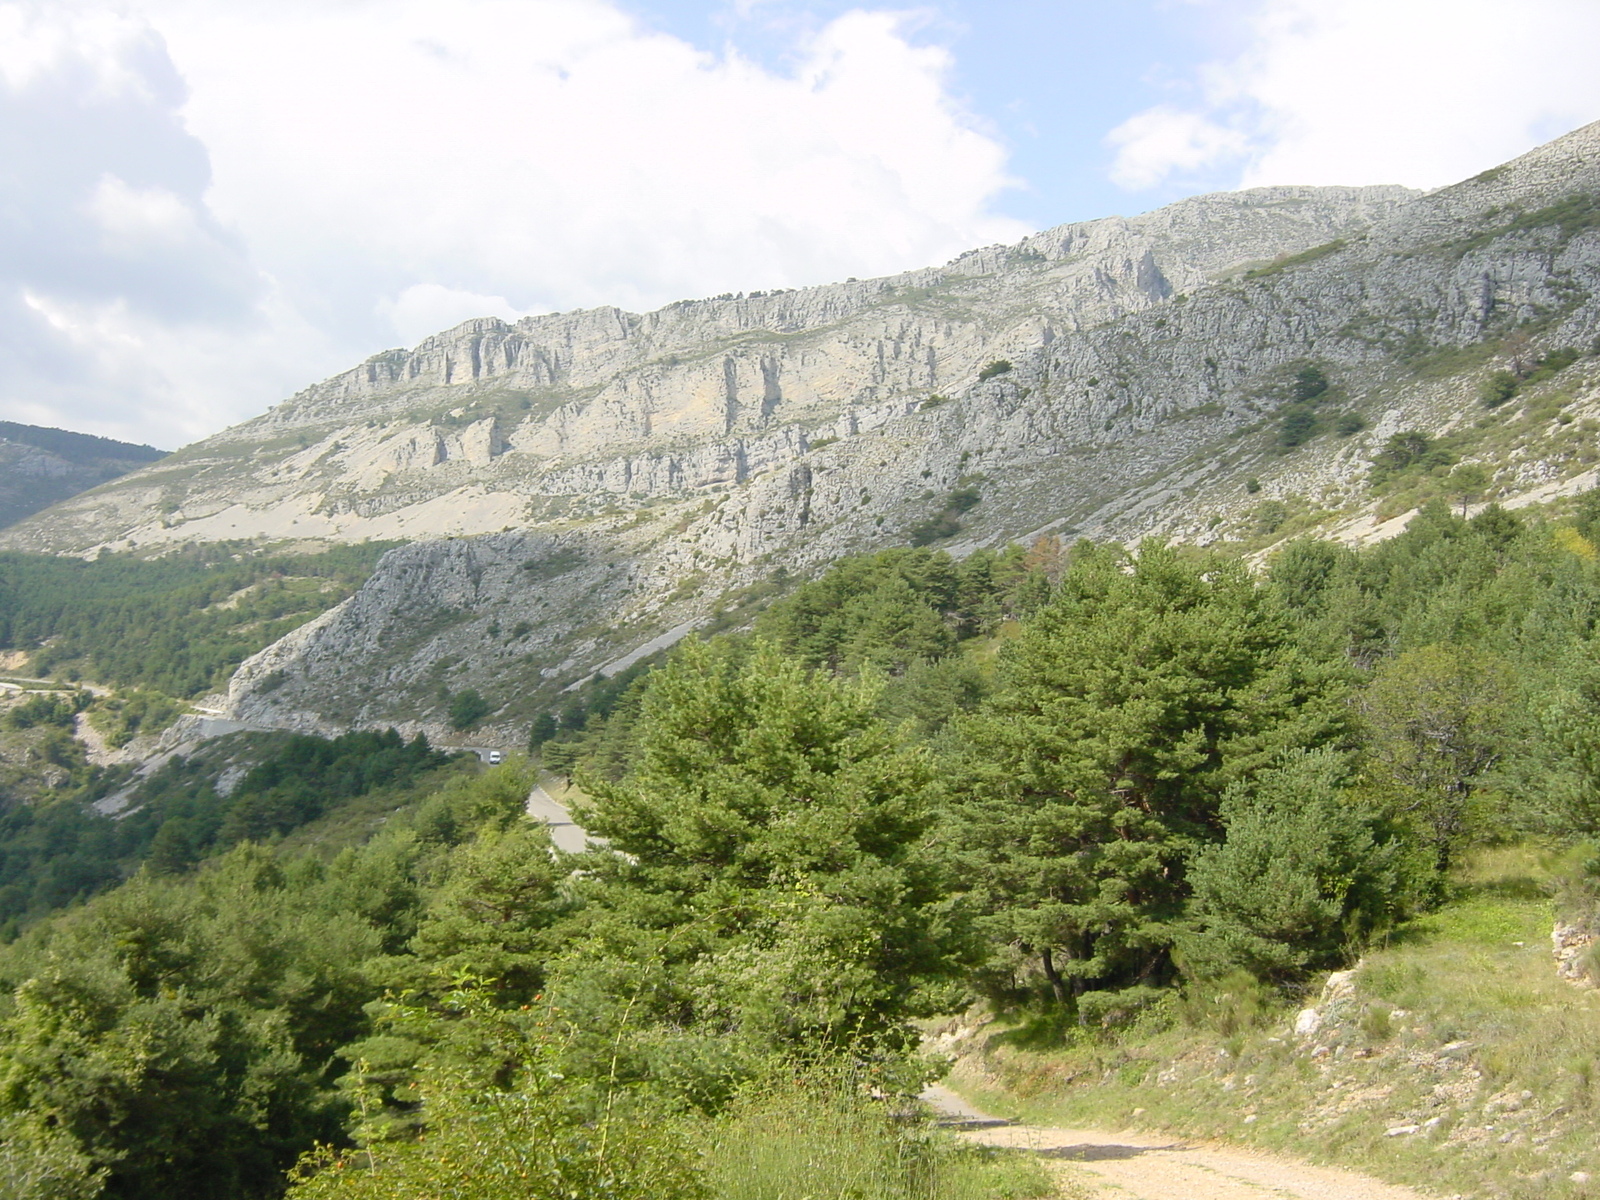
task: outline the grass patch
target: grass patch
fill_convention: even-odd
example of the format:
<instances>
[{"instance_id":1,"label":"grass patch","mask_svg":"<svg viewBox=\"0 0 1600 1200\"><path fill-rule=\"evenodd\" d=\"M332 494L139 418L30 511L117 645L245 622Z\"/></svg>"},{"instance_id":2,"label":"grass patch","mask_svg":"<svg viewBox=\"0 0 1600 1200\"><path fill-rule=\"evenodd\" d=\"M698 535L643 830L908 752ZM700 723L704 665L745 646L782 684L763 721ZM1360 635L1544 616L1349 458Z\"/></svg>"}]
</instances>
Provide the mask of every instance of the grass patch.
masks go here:
<instances>
[{"instance_id":1,"label":"grass patch","mask_svg":"<svg viewBox=\"0 0 1600 1200\"><path fill-rule=\"evenodd\" d=\"M1012 1021L1013 1037L989 1037L983 1050L963 1060L951 1082L991 1110L1044 1124L1139 1125L1194 1137L1227 1138L1469 1198L1521 1200L1591 1196L1574 1172L1600 1173L1593 1129L1600 1112L1600 992L1578 990L1556 977L1549 948L1556 860L1528 846L1480 851L1455 878L1455 899L1408 925L1364 957L1351 988L1312 994L1323 1020L1314 1037L1296 1037L1291 1027L1303 1000L1283 996L1255 1006L1190 996L1121 1031L1066 1029L1055 1047L1029 1045L1042 1026Z\"/></svg>"},{"instance_id":2,"label":"grass patch","mask_svg":"<svg viewBox=\"0 0 1600 1200\"><path fill-rule=\"evenodd\" d=\"M1462 254L1487 246L1500 237L1517 233L1554 229L1563 242L1589 229L1600 227L1600 198L1580 192L1549 205L1529 212L1489 213L1486 217L1505 216L1502 221L1476 234L1448 244L1448 248Z\"/></svg>"},{"instance_id":3,"label":"grass patch","mask_svg":"<svg viewBox=\"0 0 1600 1200\"><path fill-rule=\"evenodd\" d=\"M1331 242L1274 261L1264 266L1250 270L1245 273L1245 279L1257 279L1266 278L1300 266L1305 265L1338 252L1346 247L1347 243L1346 239L1337 239Z\"/></svg>"},{"instance_id":4,"label":"grass patch","mask_svg":"<svg viewBox=\"0 0 1600 1200\"><path fill-rule=\"evenodd\" d=\"M1499 353L1503 344L1502 338L1490 338L1462 347L1441 347L1430 350L1409 360L1407 364L1414 375L1423 379L1447 378L1479 369Z\"/></svg>"},{"instance_id":5,"label":"grass patch","mask_svg":"<svg viewBox=\"0 0 1600 1200\"><path fill-rule=\"evenodd\" d=\"M706 1122L697 1139L705 1148L703 1176L716 1200L1039 1200L1060 1195L1049 1171L1033 1156L974 1146L897 1114L883 1102L867 1099L846 1086L816 1086L799 1081L764 1085L745 1094L726 1114Z\"/></svg>"}]
</instances>

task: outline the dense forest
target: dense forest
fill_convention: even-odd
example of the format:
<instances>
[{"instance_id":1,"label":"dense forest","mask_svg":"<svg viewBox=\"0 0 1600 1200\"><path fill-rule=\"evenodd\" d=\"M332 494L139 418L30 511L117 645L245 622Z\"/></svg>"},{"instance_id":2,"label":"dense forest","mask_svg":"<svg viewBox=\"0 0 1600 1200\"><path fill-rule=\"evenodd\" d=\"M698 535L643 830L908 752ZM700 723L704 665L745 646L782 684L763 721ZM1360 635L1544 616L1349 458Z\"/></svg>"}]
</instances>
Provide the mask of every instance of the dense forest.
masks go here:
<instances>
[{"instance_id":1,"label":"dense forest","mask_svg":"<svg viewBox=\"0 0 1600 1200\"><path fill-rule=\"evenodd\" d=\"M235 733L208 743L192 757L173 756L147 777L132 776L127 768L97 771L81 760L74 765L74 780L48 804L12 804L0 813L0 937L12 938L27 921L116 885L142 867L157 875L173 875L241 841L264 841L294 831L350 800L377 795L394 807L417 790L437 786L452 769L453 757L432 749L421 735L407 743L391 730L380 733L355 732L331 739L285 733ZM73 705L46 695L12 708L4 720L69 723Z\"/></svg>"},{"instance_id":2,"label":"dense forest","mask_svg":"<svg viewBox=\"0 0 1600 1200\"><path fill-rule=\"evenodd\" d=\"M0 553L0 650L26 650L34 675L57 673L70 680L85 678L130 689L147 689L175 698L192 698L222 685L241 660L348 596L370 573L390 543L368 543L307 554L260 554L243 545L217 543L185 548L159 558L103 553L93 560L12 552Z\"/></svg>"},{"instance_id":3,"label":"dense forest","mask_svg":"<svg viewBox=\"0 0 1600 1200\"><path fill-rule=\"evenodd\" d=\"M1018 1165L960 1155L895 1119L895 1102L939 1069L920 1053L917 1020L974 1003L1047 1015L1061 1038L1095 1038L1128 1022L1185 1021L1188 988L1240 975L1287 994L1450 892L1453 867L1469 847L1517 838L1574 844L1600 833L1599 495L1586 495L1567 518L1426 508L1400 537L1359 551L1309 539L1287 545L1258 572L1229 553L1149 542L1136 548L1051 541L956 559L924 547L849 559L772 603L748 630L682 645L661 664L597 683L536 723L530 743L540 764L578 785L580 821L604 843L564 856L522 812L533 769L523 762L469 774L383 734L373 744L296 742L222 792L180 763L151 778L144 851L119 851L128 882L50 917L32 893L32 920L0 954L0 1151L17 1197L602 1197L1027 1197L1047 1186ZM332 820L383 772L363 766L374 753L413 772L406 802L320 839L282 835ZM831 1174L810 1183L803 1164L829 1157Z\"/></svg>"}]
</instances>

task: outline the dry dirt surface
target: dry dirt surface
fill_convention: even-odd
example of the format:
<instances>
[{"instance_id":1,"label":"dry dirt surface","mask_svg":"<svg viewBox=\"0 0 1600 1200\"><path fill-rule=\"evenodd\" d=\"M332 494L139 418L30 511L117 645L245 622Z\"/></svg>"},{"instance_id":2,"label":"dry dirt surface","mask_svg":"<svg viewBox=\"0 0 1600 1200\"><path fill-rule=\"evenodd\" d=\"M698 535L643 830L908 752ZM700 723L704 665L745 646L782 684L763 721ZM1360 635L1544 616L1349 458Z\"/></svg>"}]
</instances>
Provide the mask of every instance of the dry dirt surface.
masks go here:
<instances>
[{"instance_id":1,"label":"dry dirt surface","mask_svg":"<svg viewBox=\"0 0 1600 1200\"><path fill-rule=\"evenodd\" d=\"M1322 1167L1241 1149L1141 1133L1034 1126L1006 1123L975 1109L950 1090L934 1084L923 1096L952 1126L961 1127L963 1136L987 1145L1028 1149L1048 1160L1059 1160L1068 1179L1089 1189L1097 1200L1381 1200L1426 1200L1421 1193L1341 1169Z\"/></svg>"}]
</instances>

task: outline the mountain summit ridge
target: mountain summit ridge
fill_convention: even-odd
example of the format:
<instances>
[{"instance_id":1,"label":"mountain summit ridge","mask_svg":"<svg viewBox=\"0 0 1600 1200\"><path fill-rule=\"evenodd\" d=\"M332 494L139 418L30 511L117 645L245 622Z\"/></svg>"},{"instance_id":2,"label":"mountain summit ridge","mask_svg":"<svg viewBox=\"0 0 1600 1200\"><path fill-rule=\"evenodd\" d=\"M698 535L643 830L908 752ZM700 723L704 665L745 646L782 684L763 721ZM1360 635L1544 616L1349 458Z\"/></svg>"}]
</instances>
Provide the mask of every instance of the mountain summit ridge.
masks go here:
<instances>
[{"instance_id":1,"label":"mountain summit ridge","mask_svg":"<svg viewBox=\"0 0 1600 1200\"><path fill-rule=\"evenodd\" d=\"M812 439L845 436L904 404L969 386L986 363L1165 301L1227 272L1311 247L1384 216L1414 195L1403 188L1269 188L1191 198L1135 218L1116 217L1058 226L1011 246L974 249L943 266L872 280L673 304L644 315L606 307L505 322L483 317L425 339L415 349L387 351L299 393L260 416L185 448L161 466L2 536L0 545L75 553L243 537L421 537L495 531L529 515L508 499L644 491L653 496L730 482L802 454Z\"/></svg>"},{"instance_id":2,"label":"mountain summit ridge","mask_svg":"<svg viewBox=\"0 0 1600 1200\"><path fill-rule=\"evenodd\" d=\"M489 697L499 738L514 740L532 712L603 664L739 607L742 598L851 552L927 540L956 549L1052 532L1127 538L1158 530L1201 542L1266 526L1262 504L1372 518L1368 467L1393 433L1481 425L1478 384L1498 364L1591 345L1600 324L1600 122L1469 180L1422 196L1396 188L1280 188L1198 197L1141 216L1059 226L1012 246L977 249L940 268L772 294L681 302L642 316L607 308L506 322L478 320L373 359L156 465L0 533L0 545L76 553L221 540L406 538L355 596L239 668L230 691L230 712L257 722L326 729L385 724L439 732L445 696L470 685ZM1570 485L1593 461L1576 415L1600 417L1600 373L1593 355L1563 360L1560 402L1489 465L1503 496ZM1322 391L1305 396L1301 377L1322 379Z\"/></svg>"}]
</instances>

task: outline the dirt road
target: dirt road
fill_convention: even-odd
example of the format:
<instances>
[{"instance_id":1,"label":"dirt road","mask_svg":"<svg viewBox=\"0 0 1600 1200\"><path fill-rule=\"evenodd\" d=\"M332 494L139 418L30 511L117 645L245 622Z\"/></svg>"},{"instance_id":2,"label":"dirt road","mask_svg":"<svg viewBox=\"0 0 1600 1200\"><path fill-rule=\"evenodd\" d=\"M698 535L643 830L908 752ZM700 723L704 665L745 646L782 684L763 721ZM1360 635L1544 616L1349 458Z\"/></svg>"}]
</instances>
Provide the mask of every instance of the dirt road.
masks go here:
<instances>
[{"instance_id":1,"label":"dirt road","mask_svg":"<svg viewBox=\"0 0 1600 1200\"><path fill-rule=\"evenodd\" d=\"M1090 1186L1098 1200L1346 1200L1425 1200L1421 1193L1340 1169L1321 1167L1233 1147L1193 1143L1158 1135L1008 1124L977 1110L947 1088L933 1084L923 1096L952 1125L961 1128L963 1136L988 1145L1027 1148L1048 1159L1072 1163L1070 1179Z\"/></svg>"}]
</instances>

